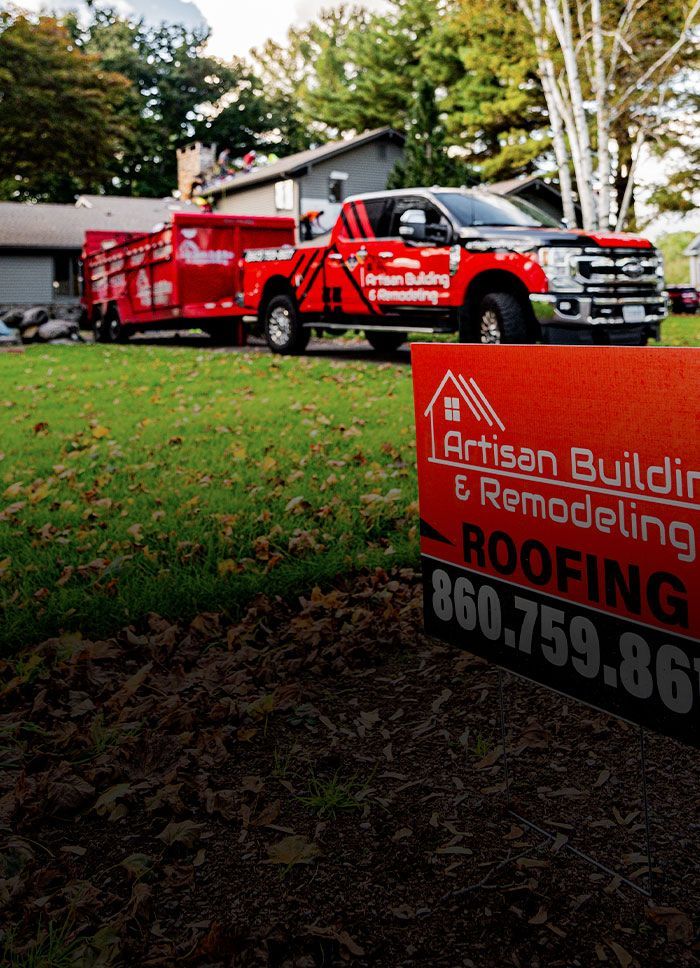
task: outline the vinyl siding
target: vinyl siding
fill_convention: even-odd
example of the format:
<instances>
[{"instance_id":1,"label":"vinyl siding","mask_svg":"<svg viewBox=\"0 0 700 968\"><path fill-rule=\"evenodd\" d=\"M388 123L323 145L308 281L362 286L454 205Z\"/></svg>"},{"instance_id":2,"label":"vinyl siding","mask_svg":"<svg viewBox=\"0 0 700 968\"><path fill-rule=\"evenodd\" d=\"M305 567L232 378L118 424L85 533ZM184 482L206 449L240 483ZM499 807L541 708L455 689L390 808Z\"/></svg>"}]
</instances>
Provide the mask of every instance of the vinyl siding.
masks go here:
<instances>
[{"instance_id":1,"label":"vinyl siding","mask_svg":"<svg viewBox=\"0 0 700 968\"><path fill-rule=\"evenodd\" d=\"M296 216L296 211L290 212L278 212L275 206L275 191L274 184L267 184L260 186L253 186L248 190L241 190L218 199L214 210L219 213L250 215L273 216L277 215Z\"/></svg>"},{"instance_id":2,"label":"vinyl siding","mask_svg":"<svg viewBox=\"0 0 700 968\"><path fill-rule=\"evenodd\" d=\"M0 253L0 304L44 304L51 303L54 297L53 286L54 271L53 260L50 255L9 255Z\"/></svg>"},{"instance_id":3,"label":"vinyl siding","mask_svg":"<svg viewBox=\"0 0 700 968\"><path fill-rule=\"evenodd\" d=\"M302 198L328 199L329 180L332 171L348 173L348 179L344 182L343 197L360 193L386 190L388 177L397 161L402 157L403 151L402 147L385 141L363 145L317 164L298 180Z\"/></svg>"}]
</instances>

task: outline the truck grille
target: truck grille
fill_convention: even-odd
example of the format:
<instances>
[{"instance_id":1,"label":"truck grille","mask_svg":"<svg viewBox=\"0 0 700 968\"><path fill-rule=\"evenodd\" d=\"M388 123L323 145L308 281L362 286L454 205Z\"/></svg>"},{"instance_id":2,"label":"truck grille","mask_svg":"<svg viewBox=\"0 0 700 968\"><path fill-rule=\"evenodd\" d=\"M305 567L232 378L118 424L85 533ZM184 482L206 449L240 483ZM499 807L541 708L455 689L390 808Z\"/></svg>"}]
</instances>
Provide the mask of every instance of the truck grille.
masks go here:
<instances>
[{"instance_id":1,"label":"truck grille","mask_svg":"<svg viewBox=\"0 0 700 968\"><path fill-rule=\"evenodd\" d=\"M588 248L574 260L573 271L578 282L584 285L587 292L594 296L646 296L658 293L662 287L662 279L658 272L660 260L654 250L610 249Z\"/></svg>"}]
</instances>

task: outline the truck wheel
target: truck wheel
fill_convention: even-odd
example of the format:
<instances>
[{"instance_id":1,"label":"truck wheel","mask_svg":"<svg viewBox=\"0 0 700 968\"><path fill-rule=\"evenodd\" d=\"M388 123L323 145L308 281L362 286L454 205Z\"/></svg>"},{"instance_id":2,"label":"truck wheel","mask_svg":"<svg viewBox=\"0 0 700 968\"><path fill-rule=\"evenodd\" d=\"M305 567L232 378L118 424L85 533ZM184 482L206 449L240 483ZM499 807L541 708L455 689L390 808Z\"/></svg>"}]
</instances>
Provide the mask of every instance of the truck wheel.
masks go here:
<instances>
[{"instance_id":1,"label":"truck wheel","mask_svg":"<svg viewBox=\"0 0 700 968\"><path fill-rule=\"evenodd\" d=\"M518 300L512 295L508 293L489 293L481 301L478 311L478 341L483 344L518 343L531 343L526 317L522 307Z\"/></svg>"},{"instance_id":2,"label":"truck wheel","mask_svg":"<svg viewBox=\"0 0 700 968\"><path fill-rule=\"evenodd\" d=\"M267 305L265 313L265 334L268 345L272 352L287 355L302 353L307 346L310 336L310 331L302 327L298 315L297 309L291 297L283 294L273 297Z\"/></svg>"},{"instance_id":3,"label":"truck wheel","mask_svg":"<svg viewBox=\"0 0 700 968\"><path fill-rule=\"evenodd\" d=\"M375 351L382 353L390 353L395 351L407 340L407 333L386 331L375 331L368 329L365 332L365 337Z\"/></svg>"}]
</instances>

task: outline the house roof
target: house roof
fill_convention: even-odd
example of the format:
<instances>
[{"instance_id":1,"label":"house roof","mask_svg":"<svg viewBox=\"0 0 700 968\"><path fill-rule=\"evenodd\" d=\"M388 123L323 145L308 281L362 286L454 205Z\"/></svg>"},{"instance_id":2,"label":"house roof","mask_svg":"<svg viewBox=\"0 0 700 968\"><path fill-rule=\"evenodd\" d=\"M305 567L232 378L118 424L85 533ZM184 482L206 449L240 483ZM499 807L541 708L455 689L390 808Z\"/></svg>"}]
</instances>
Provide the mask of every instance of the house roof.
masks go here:
<instances>
[{"instance_id":1,"label":"house roof","mask_svg":"<svg viewBox=\"0 0 700 968\"><path fill-rule=\"evenodd\" d=\"M351 138L327 143L317 148L307 150L290 155L278 161L247 173L233 175L203 189L200 194L204 196L214 196L241 191L253 185L259 185L270 181L290 178L304 173L307 168L361 146L384 138L401 143L405 140L404 135L390 127L381 127Z\"/></svg>"},{"instance_id":2,"label":"house roof","mask_svg":"<svg viewBox=\"0 0 700 968\"><path fill-rule=\"evenodd\" d=\"M87 230L103 231L148 232L157 224L168 221L174 211L200 211L196 205L171 198L155 199L87 195L79 197L75 205L34 203L0 202L0 248L20 248L81 250Z\"/></svg>"},{"instance_id":3,"label":"house roof","mask_svg":"<svg viewBox=\"0 0 700 968\"><path fill-rule=\"evenodd\" d=\"M497 194L502 195L516 194L523 189L528 188L543 188L558 196L560 195L558 186L547 181L542 175L536 174L532 174L528 176L519 176L509 179L491 183L486 186L491 191Z\"/></svg>"}]
</instances>

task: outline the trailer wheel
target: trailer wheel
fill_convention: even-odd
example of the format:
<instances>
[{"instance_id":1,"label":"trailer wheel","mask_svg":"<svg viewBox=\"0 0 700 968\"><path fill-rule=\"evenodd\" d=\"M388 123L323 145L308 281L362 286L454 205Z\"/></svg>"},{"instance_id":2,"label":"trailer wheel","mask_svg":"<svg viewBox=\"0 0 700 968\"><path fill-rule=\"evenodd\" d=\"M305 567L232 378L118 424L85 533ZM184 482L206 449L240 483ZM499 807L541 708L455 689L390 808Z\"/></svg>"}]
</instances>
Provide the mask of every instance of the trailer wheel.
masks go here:
<instances>
[{"instance_id":1,"label":"trailer wheel","mask_svg":"<svg viewBox=\"0 0 700 968\"><path fill-rule=\"evenodd\" d=\"M528 343L532 340L529 335L526 315L518 299L510 293L497 292L485 295L479 305L477 316L478 334L475 341L485 344L518 343Z\"/></svg>"},{"instance_id":2,"label":"trailer wheel","mask_svg":"<svg viewBox=\"0 0 700 968\"><path fill-rule=\"evenodd\" d=\"M266 307L264 320L265 334L268 345L272 352L287 355L302 353L307 346L310 336L310 331L302 327L294 301L290 296L282 294L272 298Z\"/></svg>"},{"instance_id":3,"label":"trailer wheel","mask_svg":"<svg viewBox=\"0 0 700 968\"><path fill-rule=\"evenodd\" d=\"M125 328L121 325L119 315L115 307L108 309L106 314L98 318L95 324L95 337L97 342L108 343L115 343L126 342L128 338Z\"/></svg>"},{"instance_id":4,"label":"trailer wheel","mask_svg":"<svg viewBox=\"0 0 700 968\"><path fill-rule=\"evenodd\" d=\"M379 331L374 331L370 329L365 329L365 337L376 352L383 353L390 353L395 351L407 340L407 333L403 332Z\"/></svg>"}]
</instances>

